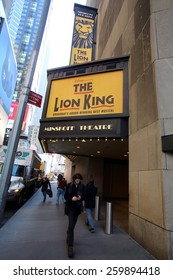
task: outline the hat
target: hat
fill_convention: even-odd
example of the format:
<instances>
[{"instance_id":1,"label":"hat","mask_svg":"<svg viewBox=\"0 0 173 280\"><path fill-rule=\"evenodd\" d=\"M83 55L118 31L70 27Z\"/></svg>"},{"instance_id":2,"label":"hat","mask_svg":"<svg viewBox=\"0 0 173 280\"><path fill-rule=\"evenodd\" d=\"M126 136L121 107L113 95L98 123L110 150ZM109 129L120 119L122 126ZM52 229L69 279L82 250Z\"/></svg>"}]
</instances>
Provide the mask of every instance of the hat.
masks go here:
<instances>
[{"instance_id":1,"label":"hat","mask_svg":"<svg viewBox=\"0 0 173 280\"><path fill-rule=\"evenodd\" d=\"M83 178L81 174L77 173L73 176L73 180L78 179L82 180Z\"/></svg>"}]
</instances>

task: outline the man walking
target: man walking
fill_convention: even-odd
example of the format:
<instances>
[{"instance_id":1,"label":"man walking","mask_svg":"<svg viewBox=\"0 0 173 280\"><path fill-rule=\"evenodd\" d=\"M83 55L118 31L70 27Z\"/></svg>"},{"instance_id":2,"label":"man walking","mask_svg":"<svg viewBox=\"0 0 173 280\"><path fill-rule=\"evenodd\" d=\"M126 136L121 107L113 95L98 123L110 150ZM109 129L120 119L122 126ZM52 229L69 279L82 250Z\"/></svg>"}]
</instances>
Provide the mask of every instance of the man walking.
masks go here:
<instances>
[{"instance_id":1,"label":"man walking","mask_svg":"<svg viewBox=\"0 0 173 280\"><path fill-rule=\"evenodd\" d=\"M65 196L66 203L65 210L66 208L65 214L68 215L68 220L67 239L68 251L68 255L70 258L73 257L74 234L74 230L78 217L79 213L80 215L83 207L82 201L84 198L84 186L81 182L82 178L83 179L81 174L78 173L73 176L73 181L67 185L67 189L66 187L64 198Z\"/></svg>"},{"instance_id":2,"label":"man walking","mask_svg":"<svg viewBox=\"0 0 173 280\"><path fill-rule=\"evenodd\" d=\"M57 205L61 204L60 203L60 197L63 204L64 202L64 196L66 185L66 181L63 177L62 174L60 174L58 175L57 186Z\"/></svg>"},{"instance_id":3,"label":"man walking","mask_svg":"<svg viewBox=\"0 0 173 280\"><path fill-rule=\"evenodd\" d=\"M51 185L49 180L47 176L44 176L42 180L41 181L41 189L43 196L43 202L47 201L46 200L47 193L48 187L51 191Z\"/></svg>"},{"instance_id":4,"label":"man walking","mask_svg":"<svg viewBox=\"0 0 173 280\"><path fill-rule=\"evenodd\" d=\"M87 184L85 188L85 207L87 215L87 221L86 223L89 227L90 232L93 233L95 232L94 227L94 221L92 215L93 215L93 211L95 207L95 198L97 191L97 189L95 185L94 186L94 181L92 177L91 179Z\"/></svg>"}]
</instances>

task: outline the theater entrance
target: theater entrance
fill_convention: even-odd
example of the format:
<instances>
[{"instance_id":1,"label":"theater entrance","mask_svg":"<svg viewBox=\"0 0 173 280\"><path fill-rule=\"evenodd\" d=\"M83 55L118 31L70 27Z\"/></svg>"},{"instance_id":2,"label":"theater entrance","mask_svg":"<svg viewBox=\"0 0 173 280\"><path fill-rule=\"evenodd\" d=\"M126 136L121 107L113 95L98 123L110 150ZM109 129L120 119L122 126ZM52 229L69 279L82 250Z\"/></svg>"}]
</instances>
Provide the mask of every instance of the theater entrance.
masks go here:
<instances>
[{"instance_id":1,"label":"theater entrance","mask_svg":"<svg viewBox=\"0 0 173 280\"><path fill-rule=\"evenodd\" d=\"M99 192L103 202L109 199L116 201L128 200L128 101L128 72L127 68L128 62L128 57L122 57L96 61L49 70L48 71L48 83L42 117L40 123L39 139L44 152L49 153L56 153L64 155L71 162L66 173L67 181L70 181L74 172L78 172L82 173L85 184L89 176L93 175L98 186Z\"/></svg>"}]
</instances>

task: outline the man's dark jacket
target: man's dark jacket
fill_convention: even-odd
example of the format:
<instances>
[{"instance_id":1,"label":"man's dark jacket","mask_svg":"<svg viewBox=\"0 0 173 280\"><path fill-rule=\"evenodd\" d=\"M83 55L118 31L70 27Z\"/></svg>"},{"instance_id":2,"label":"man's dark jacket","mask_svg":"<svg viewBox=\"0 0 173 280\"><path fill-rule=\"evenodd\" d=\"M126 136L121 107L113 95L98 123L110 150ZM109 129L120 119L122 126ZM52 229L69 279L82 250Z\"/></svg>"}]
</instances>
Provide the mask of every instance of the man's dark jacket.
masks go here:
<instances>
[{"instance_id":1,"label":"man's dark jacket","mask_svg":"<svg viewBox=\"0 0 173 280\"><path fill-rule=\"evenodd\" d=\"M76 188L76 185L72 182L67 185L65 192L64 197L66 201L66 210L64 211L68 211L66 213L67 215L69 210L73 210L78 214L80 214L82 210L83 206L82 202L84 198L84 186L81 182ZM78 195L82 198L78 201L72 201L72 197L74 196L78 196Z\"/></svg>"},{"instance_id":2,"label":"man's dark jacket","mask_svg":"<svg viewBox=\"0 0 173 280\"><path fill-rule=\"evenodd\" d=\"M91 208L91 209L95 208L95 198L97 191L97 189L93 182L91 182L87 184L85 188L85 208Z\"/></svg>"}]
</instances>

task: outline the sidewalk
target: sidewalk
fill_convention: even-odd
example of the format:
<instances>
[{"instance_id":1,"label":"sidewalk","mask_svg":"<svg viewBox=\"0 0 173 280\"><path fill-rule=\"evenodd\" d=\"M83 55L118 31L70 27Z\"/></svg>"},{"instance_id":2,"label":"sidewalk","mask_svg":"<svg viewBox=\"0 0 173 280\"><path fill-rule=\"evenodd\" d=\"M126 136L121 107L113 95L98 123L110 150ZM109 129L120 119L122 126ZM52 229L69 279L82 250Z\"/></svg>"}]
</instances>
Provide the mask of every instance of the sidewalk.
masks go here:
<instances>
[{"instance_id":1,"label":"sidewalk","mask_svg":"<svg viewBox=\"0 0 173 280\"><path fill-rule=\"evenodd\" d=\"M56 206L56 185L52 183L53 198L48 197L45 203L42 202L42 194L40 188L24 206L15 213L12 217L0 230L0 260L69 260L67 253L66 237L67 221L67 216L64 215L64 206L62 205ZM95 233L91 234L85 224L85 213L82 213L79 218L75 229L74 260L154 260L154 258L143 248L127 234L114 226L112 234L105 234L104 227L104 220L95 221Z\"/></svg>"}]
</instances>

